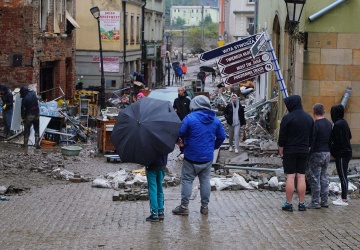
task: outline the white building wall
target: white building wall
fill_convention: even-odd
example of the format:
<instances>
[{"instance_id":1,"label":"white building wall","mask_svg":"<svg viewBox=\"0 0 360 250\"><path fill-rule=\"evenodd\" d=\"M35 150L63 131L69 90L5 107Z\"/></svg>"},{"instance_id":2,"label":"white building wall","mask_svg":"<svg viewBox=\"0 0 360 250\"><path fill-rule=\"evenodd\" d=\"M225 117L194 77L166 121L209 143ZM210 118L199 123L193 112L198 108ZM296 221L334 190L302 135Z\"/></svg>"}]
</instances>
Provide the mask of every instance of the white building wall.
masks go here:
<instances>
[{"instance_id":1,"label":"white building wall","mask_svg":"<svg viewBox=\"0 0 360 250\"><path fill-rule=\"evenodd\" d=\"M179 17L185 20L185 25L183 26L199 26L202 19L202 6L172 6L170 10L170 16L171 24L175 23L177 18ZM210 15L212 20L215 24L219 22L219 9L214 7L204 6L204 13L203 17L205 18L206 16Z\"/></svg>"},{"instance_id":2,"label":"white building wall","mask_svg":"<svg viewBox=\"0 0 360 250\"><path fill-rule=\"evenodd\" d=\"M254 18L255 14L255 0L228 0L229 5L227 14L229 15L227 19L229 23L224 26L229 30L226 30L227 36L229 42L235 41L244 36L249 36L248 30L248 18Z\"/></svg>"}]
</instances>

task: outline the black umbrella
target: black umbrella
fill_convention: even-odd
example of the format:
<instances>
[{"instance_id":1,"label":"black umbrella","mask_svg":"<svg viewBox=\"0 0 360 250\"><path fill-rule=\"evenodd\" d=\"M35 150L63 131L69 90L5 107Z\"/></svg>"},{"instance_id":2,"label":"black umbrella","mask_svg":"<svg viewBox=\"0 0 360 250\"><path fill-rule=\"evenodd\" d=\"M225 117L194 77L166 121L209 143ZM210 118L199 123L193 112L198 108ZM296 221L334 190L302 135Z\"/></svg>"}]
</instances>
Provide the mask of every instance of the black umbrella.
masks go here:
<instances>
[{"instance_id":1,"label":"black umbrella","mask_svg":"<svg viewBox=\"0 0 360 250\"><path fill-rule=\"evenodd\" d=\"M211 72L209 73L215 72L215 69L213 67L209 66L200 66L200 70L204 71L205 72Z\"/></svg>"},{"instance_id":2,"label":"black umbrella","mask_svg":"<svg viewBox=\"0 0 360 250\"><path fill-rule=\"evenodd\" d=\"M160 157L173 151L176 142L178 138L178 133L181 126L181 122L169 101L165 101L146 97L137 101L126 108L120 111L117 120L110 138L118 153L122 162L129 162L141 164L146 166L154 162Z\"/></svg>"}]
</instances>

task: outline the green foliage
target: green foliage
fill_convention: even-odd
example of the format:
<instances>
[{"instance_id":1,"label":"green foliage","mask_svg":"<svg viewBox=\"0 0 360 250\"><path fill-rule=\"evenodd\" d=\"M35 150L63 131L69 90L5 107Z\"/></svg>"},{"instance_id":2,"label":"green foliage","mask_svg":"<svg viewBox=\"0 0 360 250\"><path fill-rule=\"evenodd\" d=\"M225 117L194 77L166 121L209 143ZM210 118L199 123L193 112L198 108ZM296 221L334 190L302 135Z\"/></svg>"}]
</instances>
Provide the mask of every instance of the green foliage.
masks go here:
<instances>
[{"instance_id":1,"label":"green foliage","mask_svg":"<svg viewBox=\"0 0 360 250\"><path fill-rule=\"evenodd\" d=\"M177 26L181 26L185 24L186 23L185 19L181 18L182 17L177 17L174 24L172 25Z\"/></svg>"},{"instance_id":2,"label":"green foliage","mask_svg":"<svg viewBox=\"0 0 360 250\"><path fill-rule=\"evenodd\" d=\"M211 14L209 14L205 16L204 19L204 23L205 25L211 23L212 23L212 19L210 15Z\"/></svg>"}]
</instances>

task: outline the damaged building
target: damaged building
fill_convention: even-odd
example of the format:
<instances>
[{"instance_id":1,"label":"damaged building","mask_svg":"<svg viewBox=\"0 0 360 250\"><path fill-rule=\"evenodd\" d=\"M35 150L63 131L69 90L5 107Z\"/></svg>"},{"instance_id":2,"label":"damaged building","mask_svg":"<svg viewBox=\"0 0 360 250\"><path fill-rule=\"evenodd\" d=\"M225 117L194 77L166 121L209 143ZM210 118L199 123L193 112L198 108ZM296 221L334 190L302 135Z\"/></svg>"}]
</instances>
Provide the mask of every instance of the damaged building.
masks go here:
<instances>
[{"instance_id":1,"label":"damaged building","mask_svg":"<svg viewBox=\"0 0 360 250\"><path fill-rule=\"evenodd\" d=\"M74 19L75 13L75 0L13 0L11 1L1 1L0 6L0 28L2 36L0 38L0 81L11 89L17 88L26 85L34 84L38 93L40 93L43 100L51 100L65 93L67 99L71 99L74 95L75 87L75 28L80 28Z\"/></svg>"}]
</instances>

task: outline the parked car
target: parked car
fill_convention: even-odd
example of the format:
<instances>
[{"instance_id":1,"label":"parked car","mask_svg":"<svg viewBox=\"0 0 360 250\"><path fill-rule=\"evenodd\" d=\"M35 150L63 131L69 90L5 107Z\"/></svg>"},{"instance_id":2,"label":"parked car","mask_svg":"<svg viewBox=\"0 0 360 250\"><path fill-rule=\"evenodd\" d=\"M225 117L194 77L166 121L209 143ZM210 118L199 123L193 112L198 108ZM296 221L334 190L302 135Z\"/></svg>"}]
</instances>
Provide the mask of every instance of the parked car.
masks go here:
<instances>
[{"instance_id":1,"label":"parked car","mask_svg":"<svg viewBox=\"0 0 360 250\"><path fill-rule=\"evenodd\" d=\"M147 97L163 100L170 101L172 104L174 101L178 96L178 87L172 86L170 86L168 87L156 89L151 91ZM190 88L185 88L187 95L190 99L194 98L195 95L192 89Z\"/></svg>"}]
</instances>

